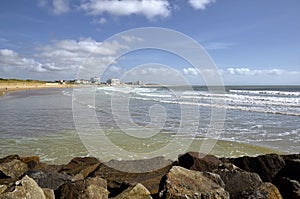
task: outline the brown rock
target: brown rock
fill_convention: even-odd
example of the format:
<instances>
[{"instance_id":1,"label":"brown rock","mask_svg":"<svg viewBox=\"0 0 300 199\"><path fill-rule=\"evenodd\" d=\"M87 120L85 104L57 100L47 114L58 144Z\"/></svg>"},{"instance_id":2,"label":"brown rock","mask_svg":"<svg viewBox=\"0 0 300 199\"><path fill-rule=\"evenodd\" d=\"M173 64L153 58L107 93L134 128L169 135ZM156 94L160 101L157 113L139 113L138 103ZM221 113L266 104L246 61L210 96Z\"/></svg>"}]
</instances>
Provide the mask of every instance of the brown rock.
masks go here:
<instances>
[{"instance_id":1,"label":"brown rock","mask_svg":"<svg viewBox=\"0 0 300 199\"><path fill-rule=\"evenodd\" d=\"M47 172L56 172L60 171L63 167L63 165L54 165L43 163L39 163L39 164L35 166L32 170L42 171Z\"/></svg>"},{"instance_id":2,"label":"brown rock","mask_svg":"<svg viewBox=\"0 0 300 199\"><path fill-rule=\"evenodd\" d=\"M264 192L266 192L268 196L267 198L270 199L282 199L282 197L279 191L276 186L271 183L267 182L266 182L262 184L261 184L256 190Z\"/></svg>"},{"instance_id":3,"label":"brown rock","mask_svg":"<svg viewBox=\"0 0 300 199\"><path fill-rule=\"evenodd\" d=\"M91 173L98 167L100 163L98 159L90 157L85 157L83 158L77 157L73 159L68 163L69 164L63 166L60 172L63 173L73 176L80 175L84 178L85 178Z\"/></svg>"},{"instance_id":4,"label":"brown rock","mask_svg":"<svg viewBox=\"0 0 300 199\"><path fill-rule=\"evenodd\" d=\"M40 158L37 156L32 156L30 157L21 157L20 159L23 163L27 164L27 166L31 169L33 168L40 163Z\"/></svg>"},{"instance_id":5,"label":"brown rock","mask_svg":"<svg viewBox=\"0 0 300 199\"><path fill-rule=\"evenodd\" d=\"M114 199L131 199L135 198L142 199L152 199L151 194L142 184L139 183L134 186L131 186L129 187L124 191L120 194L113 198Z\"/></svg>"},{"instance_id":6,"label":"brown rock","mask_svg":"<svg viewBox=\"0 0 300 199\"><path fill-rule=\"evenodd\" d=\"M279 171L285 166L285 162L283 158L280 156L276 154L266 154L268 155L263 155L255 157L248 157L248 156L232 159L232 163L239 167L240 168L247 171L256 173L260 176L263 181L268 182L272 182Z\"/></svg>"},{"instance_id":7,"label":"brown rock","mask_svg":"<svg viewBox=\"0 0 300 199\"><path fill-rule=\"evenodd\" d=\"M3 158L0 158L0 164L10 162L13 160L20 160L20 159L19 155L10 155Z\"/></svg>"},{"instance_id":8,"label":"brown rock","mask_svg":"<svg viewBox=\"0 0 300 199\"><path fill-rule=\"evenodd\" d=\"M108 185L108 189L110 193L110 197L115 197L126 189L131 185L136 185L134 184L140 183L144 185L150 192L153 195L158 194L159 186L161 180L164 175L166 175L172 166L172 162L168 161L169 162L168 166L150 172L142 173L132 173L121 171L115 169L110 167L103 163L99 166L93 174L90 175L95 176L99 176L102 178L107 180ZM152 159L152 163L153 165L156 161ZM132 166L132 163L128 165ZM142 161L140 164L143 165ZM148 160L147 163L149 164Z\"/></svg>"},{"instance_id":9,"label":"brown rock","mask_svg":"<svg viewBox=\"0 0 300 199\"><path fill-rule=\"evenodd\" d=\"M24 163L19 160L15 159L14 159L9 162L5 162L0 164L0 178L8 178L17 179L21 176L27 171L28 171L28 166Z\"/></svg>"},{"instance_id":10,"label":"brown rock","mask_svg":"<svg viewBox=\"0 0 300 199\"><path fill-rule=\"evenodd\" d=\"M185 168L192 170L201 171L213 171L214 169L218 169L219 166L222 165L222 161L219 160L216 156L210 155L204 155L200 153L194 152L189 152L185 154L178 157L178 165Z\"/></svg>"},{"instance_id":11,"label":"brown rock","mask_svg":"<svg viewBox=\"0 0 300 199\"><path fill-rule=\"evenodd\" d=\"M162 181L161 187L159 195L162 198L170 199L177 198L203 198L207 199L218 198L222 199L225 198L229 198L229 193L225 191L223 187L222 188L223 183L219 184L215 182L222 182L222 179L216 180L216 178L220 178L218 175L207 172L200 172L196 171L188 170L182 167L174 166Z\"/></svg>"},{"instance_id":12,"label":"brown rock","mask_svg":"<svg viewBox=\"0 0 300 199\"><path fill-rule=\"evenodd\" d=\"M58 194L59 198L63 199L63 198L67 199L72 198L85 198L102 199L107 199L108 197L109 192L107 190L107 185L105 180L99 177L95 177L93 178L88 178L85 180L79 180L75 182L69 182L62 185L58 191Z\"/></svg>"}]
</instances>

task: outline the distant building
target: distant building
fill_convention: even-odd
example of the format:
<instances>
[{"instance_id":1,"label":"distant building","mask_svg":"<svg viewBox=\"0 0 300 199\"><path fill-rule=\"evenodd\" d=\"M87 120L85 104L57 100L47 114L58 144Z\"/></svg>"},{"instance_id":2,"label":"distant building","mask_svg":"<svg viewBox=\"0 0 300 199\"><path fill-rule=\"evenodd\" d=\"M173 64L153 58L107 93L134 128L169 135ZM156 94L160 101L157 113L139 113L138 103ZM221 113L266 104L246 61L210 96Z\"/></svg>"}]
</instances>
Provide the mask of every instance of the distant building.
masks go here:
<instances>
[{"instance_id":1,"label":"distant building","mask_svg":"<svg viewBox=\"0 0 300 199\"><path fill-rule=\"evenodd\" d=\"M100 81L100 77L92 77L90 80L91 83L94 84L100 84L101 82Z\"/></svg>"},{"instance_id":2,"label":"distant building","mask_svg":"<svg viewBox=\"0 0 300 199\"><path fill-rule=\"evenodd\" d=\"M144 82L142 81L138 81L137 80L136 85L143 86L144 84Z\"/></svg>"},{"instance_id":3,"label":"distant building","mask_svg":"<svg viewBox=\"0 0 300 199\"><path fill-rule=\"evenodd\" d=\"M119 79L113 78L109 79L107 81L108 84L113 85L119 85L121 83Z\"/></svg>"},{"instance_id":4,"label":"distant building","mask_svg":"<svg viewBox=\"0 0 300 199\"><path fill-rule=\"evenodd\" d=\"M78 84L90 84L90 81L89 80L81 79L77 79L75 82Z\"/></svg>"}]
</instances>

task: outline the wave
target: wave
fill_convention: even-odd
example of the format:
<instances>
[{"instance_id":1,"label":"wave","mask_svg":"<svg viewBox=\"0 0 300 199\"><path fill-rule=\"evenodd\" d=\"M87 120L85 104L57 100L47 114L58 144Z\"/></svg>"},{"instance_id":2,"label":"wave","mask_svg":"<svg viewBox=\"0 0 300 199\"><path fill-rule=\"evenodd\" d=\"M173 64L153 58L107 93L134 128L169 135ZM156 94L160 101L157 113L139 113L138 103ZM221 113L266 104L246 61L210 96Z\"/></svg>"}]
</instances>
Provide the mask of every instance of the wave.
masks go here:
<instances>
[{"instance_id":1,"label":"wave","mask_svg":"<svg viewBox=\"0 0 300 199\"><path fill-rule=\"evenodd\" d=\"M264 95L274 95L281 96L279 95L284 96L300 96L300 92L284 91L278 91L262 90L235 90L231 89L230 91L229 89L229 92L234 93L247 94Z\"/></svg>"}]
</instances>

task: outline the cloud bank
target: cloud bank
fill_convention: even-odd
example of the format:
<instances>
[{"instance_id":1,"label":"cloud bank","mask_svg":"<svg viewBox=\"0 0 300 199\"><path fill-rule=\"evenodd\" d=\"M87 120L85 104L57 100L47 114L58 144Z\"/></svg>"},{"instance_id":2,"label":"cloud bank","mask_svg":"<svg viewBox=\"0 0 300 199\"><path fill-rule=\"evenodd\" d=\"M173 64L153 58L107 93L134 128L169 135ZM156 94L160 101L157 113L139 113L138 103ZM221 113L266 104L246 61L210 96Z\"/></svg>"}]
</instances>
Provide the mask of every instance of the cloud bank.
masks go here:
<instances>
[{"instance_id":1,"label":"cloud bank","mask_svg":"<svg viewBox=\"0 0 300 199\"><path fill-rule=\"evenodd\" d=\"M105 14L116 16L120 16L139 15L144 16L148 19L151 20L158 17L163 18L170 16L174 10L178 10L178 5L171 2L171 0L83 0L79 2L75 1L65 0L52 0L50 3L46 0L38 0L38 7L48 7L56 15L64 14L73 10L76 11L80 10L86 13L87 15L98 16ZM216 0L189 0L185 2L196 10L204 10L211 4L216 2ZM104 24L107 20L101 16L100 20L93 20L94 23ZM78 9L72 9L76 7Z\"/></svg>"}]
</instances>

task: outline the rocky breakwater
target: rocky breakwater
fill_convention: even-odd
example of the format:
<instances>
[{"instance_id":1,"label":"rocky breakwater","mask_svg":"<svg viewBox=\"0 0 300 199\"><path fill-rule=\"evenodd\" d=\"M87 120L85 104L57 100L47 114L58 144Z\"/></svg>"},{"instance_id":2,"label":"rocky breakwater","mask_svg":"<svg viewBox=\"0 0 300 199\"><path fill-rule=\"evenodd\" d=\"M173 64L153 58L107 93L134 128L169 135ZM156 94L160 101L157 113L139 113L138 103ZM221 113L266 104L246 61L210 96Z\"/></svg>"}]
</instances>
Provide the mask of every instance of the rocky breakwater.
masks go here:
<instances>
[{"instance_id":1,"label":"rocky breakwater","mask_svg":"<svg viewBox=\"0 0 300 199\"><path fill-rule=\"evenodd\" d=\"M118 199L153 199L158 198L169 199L174 198L225 199L229 198L238 199L279 199L283 198L290 199L300 198L300 154L288 155L267 154L255 157L221 158L210 155L205 156L195 152L189 152L179 156L178 160L173 162L160 157L146 160L126 161L112 161L105 163L95 158L89 157L78 157L71 160L67 165L52 165L40 162L39 157L20 157L16 155L8 156L0 159L0 199L13 199L26 198L31 199L78 198L82 199L86 198L99 199L111 198ZM151 169L152 164L158 169ZM115 168L122 168L123 172ZM147 172L140 172L146 168Z\"/></svg>"}]
</instances>

